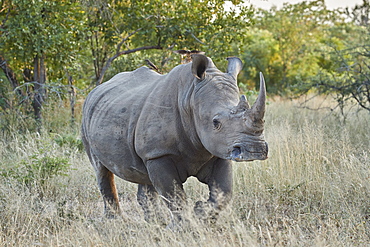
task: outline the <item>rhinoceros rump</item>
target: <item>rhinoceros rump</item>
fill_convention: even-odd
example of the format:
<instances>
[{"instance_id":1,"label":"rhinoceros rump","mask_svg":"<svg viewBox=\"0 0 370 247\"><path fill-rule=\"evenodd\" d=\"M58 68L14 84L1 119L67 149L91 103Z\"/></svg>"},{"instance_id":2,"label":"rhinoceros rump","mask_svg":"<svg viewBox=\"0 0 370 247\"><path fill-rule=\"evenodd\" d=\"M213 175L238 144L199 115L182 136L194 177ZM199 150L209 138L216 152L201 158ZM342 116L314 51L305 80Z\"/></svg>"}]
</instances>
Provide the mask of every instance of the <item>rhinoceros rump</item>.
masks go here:
<instances>
[{"instance_id":1,"label":"rhinoceros rump","mask_svg":"<svg viewBox=\"0 0 370 247\"><path fill-rule=\"evenodd\" d=\"M263 135L266 91L263 77L260 73L260 93L254 105L250 107L244 95L239 100L239 90L237 86L236 78L242 67L242 62L236 57L228 58L228 66L227 73L220 72L209 57L194 54L191 63L177 66L166 75L161 75L146 67L142 67L134 71L121 73L92 90L86 99L83 110L82 137L88 156L95 170L99 187L103 197L107 216L121 212L113 174L125 180L139 184L137 198L146 215L150 215L149 203L157 199L158 194L163 197L174 214L178 211L185 199L185 195L182 184L191 176L195 176L201 182L209 185L210 197L206 203L196 205L206 205L217 210L222 208L230 201L232 192L232 161L247 161L267 159L268 148Z\"/></svg>"}]
</instances>

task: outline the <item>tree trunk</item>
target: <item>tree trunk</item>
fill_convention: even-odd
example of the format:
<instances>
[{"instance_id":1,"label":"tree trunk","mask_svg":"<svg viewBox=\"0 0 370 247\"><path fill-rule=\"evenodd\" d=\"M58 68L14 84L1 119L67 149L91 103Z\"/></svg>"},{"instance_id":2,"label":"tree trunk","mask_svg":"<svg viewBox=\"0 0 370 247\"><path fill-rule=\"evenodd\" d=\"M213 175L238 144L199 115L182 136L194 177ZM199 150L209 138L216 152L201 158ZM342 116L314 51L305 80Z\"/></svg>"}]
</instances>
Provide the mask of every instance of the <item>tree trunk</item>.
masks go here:
<instances>
[{"instance_id":1,"label":"tree trunk","mask_svg":"<svg viewBox=\"0 0 370 247\"><path fill-rule=\"evenodd\" d=\"M46 90L45 86L46 78L46 71L45 67L44 56L35 55L37 56L34 59L34 97L32 105L33 105L34 111L35 119L39 125L38 128L41 126L42 122L42 106L46 98Z\"/></svg>"},{"instance_id":2,"label":"tree trunk","mask_svg":"<svg viewBox=\"0 0 370 247\"><path fill-rule=\"evenodd\" d=\"M68 73L67 71L68 83L70 87L69 94L70 92L70 99L71 117L71 127L74 127L75 125L75 112L76 94L76 90L74 86L73 85L73 81L72 76L68 75Z\"/></svg>"},{"instance_id":3,"label":"tree trunk","mask_svg":"<svg viewBox=\"0 0 370 247\"><path fill-rule=\"evenodd\" d=\"M16 94L20 96L25 96L24 92L18 88L20 85L17 79L15 74L8 64L7 65L7 61L0 55L0 67L3 71L8 80L12 86L13 90L15 90Z\"/></svg>"}]
</instances>

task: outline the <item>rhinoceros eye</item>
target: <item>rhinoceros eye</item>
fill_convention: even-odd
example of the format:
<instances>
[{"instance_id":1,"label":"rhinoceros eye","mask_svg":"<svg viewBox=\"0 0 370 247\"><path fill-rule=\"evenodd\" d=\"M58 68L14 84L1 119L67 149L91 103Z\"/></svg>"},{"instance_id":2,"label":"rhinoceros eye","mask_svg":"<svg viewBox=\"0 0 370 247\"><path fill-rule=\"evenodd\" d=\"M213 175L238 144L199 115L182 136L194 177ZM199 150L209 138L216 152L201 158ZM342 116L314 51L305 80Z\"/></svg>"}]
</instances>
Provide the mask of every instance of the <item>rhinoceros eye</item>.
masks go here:
<instances>
[{"instance_id":1,"label":"rhinoceros eye","mask_svg":"<svg viewBox=\"0 0 370 247\"><path fill-rule=\"evenodd\" d=\"M214 118L213 121L213 126L215 130L219 130L221 127L221 123L218 119Z\"/></svg>"}]
</instances>

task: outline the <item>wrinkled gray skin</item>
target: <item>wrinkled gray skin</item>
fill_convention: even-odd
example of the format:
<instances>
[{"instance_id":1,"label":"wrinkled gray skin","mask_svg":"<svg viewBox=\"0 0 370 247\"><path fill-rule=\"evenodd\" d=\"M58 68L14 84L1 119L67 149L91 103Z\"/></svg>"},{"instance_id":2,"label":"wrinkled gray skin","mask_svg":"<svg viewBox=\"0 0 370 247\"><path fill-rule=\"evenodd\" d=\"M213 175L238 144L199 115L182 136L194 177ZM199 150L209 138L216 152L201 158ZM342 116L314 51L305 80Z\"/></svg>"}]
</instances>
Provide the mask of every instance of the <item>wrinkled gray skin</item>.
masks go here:
<instances>
[{"instance_id":1,"label":"wrinkled gray skin","mask_svg":"<svg viewBox=\"0 0 370 247\"><path fill-rule=\"evenodd\" d=\"M161 75L146 67L142 67L132 72L124 72L117 75L107 82L97 87L88 95L83 108L82 137L87 153L95 170L99 187L103 197L107 216L121 213L113 174L125 180L139 184L137 198L148 218L150 214L150 204L155 201L159 194L167 203L173 214L177 214L185 200L185 195L182 184L191 176L195 176L199 181L208 185L210 192L208 203L197 202L196 212L202 213L204 204L218 211L226 206L232 195L232 161L247 161L267 159L268 148L263 135L263 119L265 108L265 83L261 73L260 95L251 109L244 95L240 99L236 78L242 67L241 60L235 57L229 58L227 73L222 73L216 68L211 59L203 55L193 55L193 62L176 67L166 75Z\"/></svg>"}]
</instances>

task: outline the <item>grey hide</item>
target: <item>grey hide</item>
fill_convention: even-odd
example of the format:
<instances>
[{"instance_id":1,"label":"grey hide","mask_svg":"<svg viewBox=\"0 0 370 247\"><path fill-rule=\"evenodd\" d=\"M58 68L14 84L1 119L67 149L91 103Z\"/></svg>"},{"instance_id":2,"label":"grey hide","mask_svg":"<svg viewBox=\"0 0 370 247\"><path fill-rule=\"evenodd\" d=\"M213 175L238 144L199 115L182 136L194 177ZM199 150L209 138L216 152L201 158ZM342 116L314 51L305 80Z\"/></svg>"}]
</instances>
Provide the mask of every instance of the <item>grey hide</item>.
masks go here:
<instances>
[{"instance_id":1,"label":"grey hide","mask_svg":"<svg viewBox=\"0 0 370 247\"><path fill-rule=\"evenodd\" d=\"M82 138L86 151L95 170L99 187L103 197L107 216L121 214L114 179L115 175L125 180L139 184L137 199L144 210L146 217L150 216L150 203L154 202L159 195L164 198L173 214L179 216L185 200L185 195L182 184L191 176L195 176L199 181L208 185L210 192L209 200L204 203L198 202L196 212L204 212L198 207L206 205L215 210L223 209L230 200L232 193L232 161L247 161L267 159L268 148L263 135L266 92L264 79L261 73L260 93L254 105L250 107L244 95L240 97L236 78L242 67L242 62L236 57L228 58L228 66L227 73L220 72L215 66L210 58L200 54L192 56L193 62L177 66L164 76L142 66L135 71L119 73L110 80L100 85L90 92L84 104L82 126Z\"/></svg>"}]
</instances>

